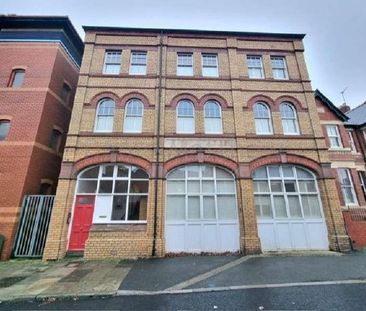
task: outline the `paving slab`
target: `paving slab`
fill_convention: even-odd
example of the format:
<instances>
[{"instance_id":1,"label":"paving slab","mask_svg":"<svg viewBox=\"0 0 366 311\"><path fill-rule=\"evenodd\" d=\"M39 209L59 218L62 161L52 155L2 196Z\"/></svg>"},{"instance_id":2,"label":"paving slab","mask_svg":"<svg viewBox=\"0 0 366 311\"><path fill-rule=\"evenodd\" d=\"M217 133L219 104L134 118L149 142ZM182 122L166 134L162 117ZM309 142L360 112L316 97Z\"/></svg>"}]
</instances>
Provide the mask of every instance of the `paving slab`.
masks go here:
<instances>
[{"instance_id":1,"label":"paving slab","mask_svg":"<svg viewBox=\"0 0 366 311\"><path fill-rule=\"evenodd\" d=\"M186 280L194 277L199 274L205 273L211 270L226 264L241 257L239 256L182 256L182 257L142 259L135 262L131 270L125 278L120 287L120 290L137 290L152 291L163 290Z\"/></svg>"}]
</instances>

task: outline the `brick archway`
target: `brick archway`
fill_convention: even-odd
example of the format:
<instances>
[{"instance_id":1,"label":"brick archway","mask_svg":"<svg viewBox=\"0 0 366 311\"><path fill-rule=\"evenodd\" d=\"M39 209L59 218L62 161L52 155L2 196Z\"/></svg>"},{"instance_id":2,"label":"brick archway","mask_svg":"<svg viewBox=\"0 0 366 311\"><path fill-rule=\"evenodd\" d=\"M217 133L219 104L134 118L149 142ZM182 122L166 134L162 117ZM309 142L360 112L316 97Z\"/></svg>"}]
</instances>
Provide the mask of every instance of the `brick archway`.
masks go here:
<instances>
[{"instance_id":1,"label":"brick archway","mask_svg":"<svg viewBox=\"0 0 366 311\"><path fill-rule=\"evenodd\" d=\"M163 176L165 177L169 171L177 167L188 164L199 163L205 163L214 165L221 166L229 170L236 176L238 176L238 166L237 162L227 158L218 155L202 153L196 153L192 154L188 154L176 157L164 163L163 170Z\"/></svg>"},{"instance_id":2,"label":"brick archway","mask_svg":"<svg viewBox=\"0 0 366 311\"><path fill-rule=\"evenodd\" d=\"M91 106L93 107L97 107L97 106L102 99L106 99L108 98L112 99L115 103L116 108L119 105L120 101L120 99L115 93L111 92L107 91L109 92L105 92L99 93L92 97L92 98L89 103L85 103L85 105Z\"/></svg>"}]
</instances>

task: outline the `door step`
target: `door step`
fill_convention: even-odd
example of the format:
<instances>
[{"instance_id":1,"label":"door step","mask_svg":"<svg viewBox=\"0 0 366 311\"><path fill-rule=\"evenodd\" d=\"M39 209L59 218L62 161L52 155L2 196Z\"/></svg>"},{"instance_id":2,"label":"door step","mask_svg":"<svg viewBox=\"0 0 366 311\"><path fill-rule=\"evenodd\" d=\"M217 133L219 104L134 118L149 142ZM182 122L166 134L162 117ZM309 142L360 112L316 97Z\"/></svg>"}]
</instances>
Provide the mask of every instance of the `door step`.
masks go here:
<instances>
[{"instance_id":1,"label":"door step","mask_svg":"<svg viewBox=\"0 0 366 311\"><path fill-rule=\"evenodd\" d=\"M66 257L83 257L84 255L84 251L69 251L66 253Z\"/></svg>"}]
</instances>

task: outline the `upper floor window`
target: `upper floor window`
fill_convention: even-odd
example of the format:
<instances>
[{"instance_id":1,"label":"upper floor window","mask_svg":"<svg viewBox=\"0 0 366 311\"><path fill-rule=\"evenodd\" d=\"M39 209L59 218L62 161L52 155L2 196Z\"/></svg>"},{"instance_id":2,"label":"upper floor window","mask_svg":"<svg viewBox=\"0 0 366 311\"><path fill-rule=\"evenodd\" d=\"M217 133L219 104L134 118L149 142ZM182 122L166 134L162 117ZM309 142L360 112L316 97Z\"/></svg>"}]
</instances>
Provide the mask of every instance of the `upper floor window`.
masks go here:
<instances>
[{"instance_id":1,"label":"upper floor window","mask_svg":"<svg viewBox=\"0 0 366 311\"><path fill-rule=\"evenodd\" d=\"M50 141L50 148L51 148L57 152L61 151L60 150L61 145L62 133L58 130L53 128Z\"/></svg>"},{"instance_id":2,"label":"upper floor window","mask_svg":"<svg viewBox=\"0 0 366 311\"><path fill-rule=\"evenodd\" d=\"M113 100L109 99L104 99L98 104L96 116L95 129L96 132L112 132L113 128L113 124L115 108L115 104Z\"/></svg>"},{"instance_id":3,"label":"upper floor window","mask_svg":"<svg viewBox=\"0 0 366 311\"><path fill-rule=\"evenodd\" d=\"M23 69L16 69L12 71L11 77L9 83L9 87L17 88L18 87L22 87L24 82L25 74L25 70Z\"/></svg>"},{"instance_id":4,"label":"upper floor window","mask_svg":"<svg viewBox=\"0 0 366 311\"><path fill-rule=\"evenodd\" d=\"M191 53L178 53L177 56L177 75L182 76L193 76L193 54Z\"/></svg>"},{"instance_id":5,"label":"upper floor window","mask_svg":"<svg viewBox=\"0 0 366 311\"><path fill-rule=\"evenodd\" d=\"M355 192L351 177L350 170L345 168L339 168L337 170L343 196L345 204L348 205L356 205L357 203Z\"/></svg>"},{"instance_id":6,"label":"upper floor window","mask_svg":"<svg viewBox=\"0 0 366 311\"><path fill-rule=\"evenodd\" d=\"M282 124L284 134L292 135L296 135L299 134L299 128L295 108L290 104L285 102L281 104L280 109Z\"/></svg>"},{"instance_id":7,"label":"upper floor window","mask_svg":"<svg viewBox=\"0 0 366 311\"><path fill-rule=\"evenodd\" d=\"M194 108L193 103L187 100L183 100L178 103L176 110L177 112L177 127L176 129L177 133L194 133L195 131L195 127Z\"/></svg>"},{"instance_id":8,"label":"upper floor window","mask_svg":"<svg viewBox=\"0 0 366 311\"><path fill-rule=\"evenodd\" d=\"M103 71L104 74L118 74L120 73L121 59L121 52L120 50L117 50L113 51L106 51L105 55Z\"/></svg>"},{"instance_id":9,"label":"upper floor window","mask_svg":"<svg viewBox=\"0 0 366 311\"><path fill-rule=\"evenodd\" d=\"M61 98L64 102L69 103L70 96L71 92L71 89L68 84L64 83L63 86L61 93Z\"/></svg>"},{"instance_id":10,"label":"upper floor window","mask_svg":"<svg viewBox=\"0 0 366 311\"><path fill-rule=\"evenodd\" d=\"M131 55L130 70L130 74L139 75L145 75L146 73L147 56L147 52L132 52Z\"/></svg>"},{"instance_id":11,"label":"upper floor window","mask_svg":"<svg viewBox=\"0 0 366 311\"><path fill-rule=\"evenodd\" d=\"M8 134L10 127L10 121L8 120L0 120L0 141L5 140Z\"/></svg>"},{"instance_id":12,"label":"upper floor window","mask_svg":"<svg viewBox=\"0 0 366 311\"><path fill-rule=\"evenodd\" d=\"M261 56L249 56L248 54L247 59L248 72L249 78L254 79L260 79L264 78L263 67L262 60Z\"/></svg>"},{"instance_id":13,"label":"upper floor window","mask_svg":"<svg viewBox=\"0 0 366 311\"><path fill-rule=\"evenodd\" d=\"M365 171L360 171L358 172L361 185L365 199L366 201L366 176Z\"/></svg>"},{"instance_id":14,"label":"upper floor window","mask_svg":"<svg viewBox=\"0 0 366 311\"><path fill-rule=\"evenodd\" d=\"M217 54L202 54L202 75L204 76L213 77L217 77L219 76L218 67L218 59Z\"/></svg>"},{"instance_id":15,"label":"upper floor window","mask_svg":"<svg viewBox=\"0 0 366 311\"><path fill-rule=\"evenodd\" d=\"M123 131L126 132L137 133L141 133L142 131L143 109L143 104L140 100L136 99L131 99L126 105L125 118L124 123L124 127Z\"/></svg>"},{"instance_id":16,"label":"upper floor window","mask_svg":"<svg viewBox=\"0 0 366 311\"><path fill-rule=\"evenodd\" d=\"M254 105L254 113L255 121L256 133L259 134L272 134L272 128L271 115L270 110L266 104L259 102Z\"/></svg>"},{"instance_id":17,"label":"upper floor window","mask_svg":"<svg viewBox=\"0 0 366 311\"><path fill-rule=\"evenodd\" d=\"M288 75L287 68L286 64L285 57L272 56L271 59L272 68L273 76L274 79L288 79Z\"/></svg>"},{"instance_id":18,"label":"upper floor window","mask_svg":"<svg viewBox=\"0 0 366 311\"><path fill-rule=\"evenodd\" d=\"M205 133L212 134L222 134L223 131L222 126L222 114L220 105L217 102L213 101L208 101L204 106L204 119Z\"/></svg>"},{"instance_id":19,"label":"upper floor window","mask_svg":"<svg viewBox=\"0 0 366 311\"><path fill-rule=\"evenodd\" d=\"M353 132L352 130L348 130L347 133L349 138L350 148L351 146L351 151L356 152L357 152L357 151L353 137Z\"/></svg>"},{"instance_id":20,"label":"upper floor window","mask_svg":"<svg viewBox=\"0 0 366 311\"><path fill-rule=\"evenodd\" d=\"M341 148L342 146L341 140L339 132L338 127L337 125L327 125L326 128L330 143L330 147L335 148Z\"/></svg>"}]
</instances>

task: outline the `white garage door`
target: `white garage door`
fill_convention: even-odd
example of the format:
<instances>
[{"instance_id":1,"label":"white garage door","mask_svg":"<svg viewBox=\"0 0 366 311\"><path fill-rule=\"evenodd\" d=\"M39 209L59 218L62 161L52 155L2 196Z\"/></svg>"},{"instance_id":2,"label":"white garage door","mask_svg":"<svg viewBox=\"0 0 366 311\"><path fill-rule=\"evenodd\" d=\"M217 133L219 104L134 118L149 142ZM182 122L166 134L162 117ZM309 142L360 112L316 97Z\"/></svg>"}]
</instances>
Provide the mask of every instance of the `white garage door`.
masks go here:
<instances>
[{"instance_id":1,"label":"white garage door","mask_svg":"<svg viewBox=\"0 0 366 311\"><path fill-rule=\"evenodd\" d=\"M313 174L307 170L299 167L291 166L268 166L257 169L253 176L258 229L258 233L260 238L263 251L310 250L327 250L329 247L327 230L321 205L317 183Z\"/></svg>"},{"instance_id":2,"label":"white garage door","mask_svg":"<svg viewBox=\"0 0 366 311\"><path fill-rule=\"evenodd\" d=\"M224 169L208 165L188 165L176 169L168 174L167 183L166 215L165 226L166 252L174 253L185 252L191 253L210 252L235 252L239 250L239 228L234 175Z\"/></svg>"}]
</instances>

